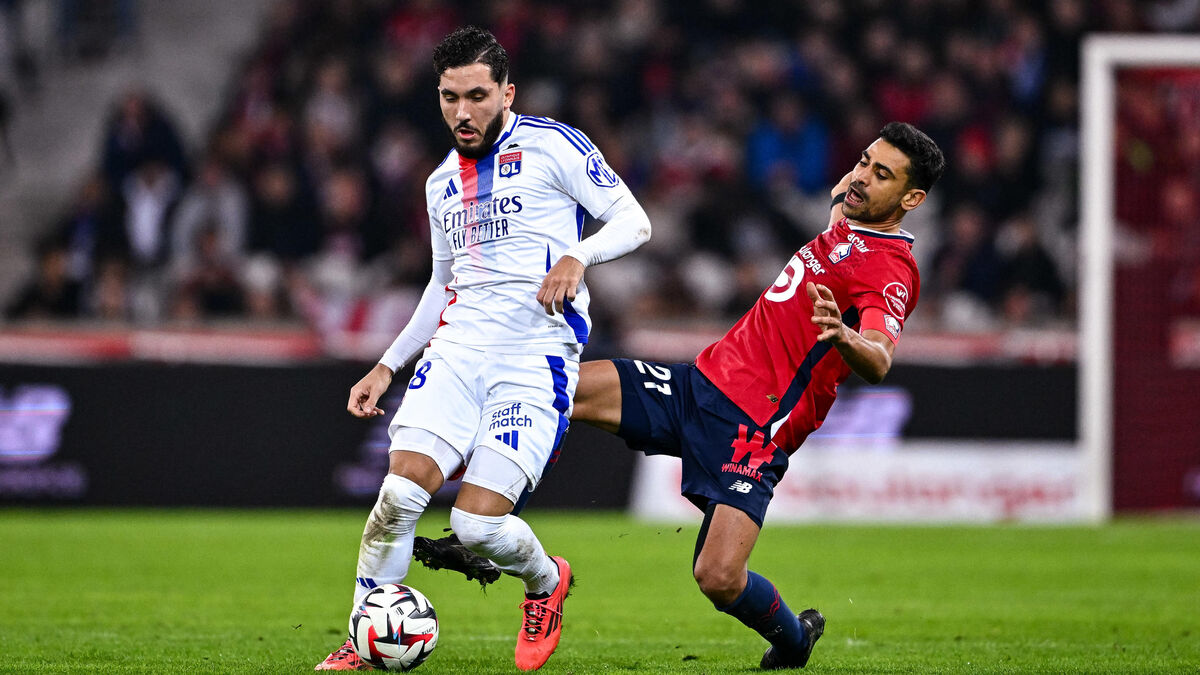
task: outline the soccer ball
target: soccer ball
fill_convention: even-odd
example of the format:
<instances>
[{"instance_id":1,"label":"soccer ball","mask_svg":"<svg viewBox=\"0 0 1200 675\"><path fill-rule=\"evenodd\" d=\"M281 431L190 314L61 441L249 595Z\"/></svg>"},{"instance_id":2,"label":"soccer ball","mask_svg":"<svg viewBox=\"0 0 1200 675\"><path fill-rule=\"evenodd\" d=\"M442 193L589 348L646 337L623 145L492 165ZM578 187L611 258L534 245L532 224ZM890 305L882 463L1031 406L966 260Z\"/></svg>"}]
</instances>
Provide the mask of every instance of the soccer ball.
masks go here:
<instances>
[{"instance_id":1,"label":"soccer ball","mask_svg":"<svg viewBox=\"0 0 1200 675\"><path fill-rule=\"evenodd\" d=\"M434 608L425 596L414 588L397 584L386 584L370 591L351 615L349 622L349 636L355 650L364 661L379 669L407 671L417 667L431 654L437 643L439 626Z\"/></svg>"}]
</instances>

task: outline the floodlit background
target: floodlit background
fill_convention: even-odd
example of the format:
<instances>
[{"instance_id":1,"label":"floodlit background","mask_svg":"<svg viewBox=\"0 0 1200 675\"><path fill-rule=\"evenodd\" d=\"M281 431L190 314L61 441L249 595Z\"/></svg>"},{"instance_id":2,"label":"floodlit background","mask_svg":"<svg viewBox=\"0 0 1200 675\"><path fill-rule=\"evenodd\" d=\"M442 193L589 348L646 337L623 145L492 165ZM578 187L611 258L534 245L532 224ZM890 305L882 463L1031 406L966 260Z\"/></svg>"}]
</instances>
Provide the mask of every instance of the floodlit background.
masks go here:
<instances>
[{"instance_id":1,"label":"floodlit background","mask_svg":"<svg viewBox=\"0 0 1200 675\"><path fill-rule=\"evenodd\" d=\"M1118 379L1111 492L1089 495L1087 475L1110 471L1106 458L1081 451L1078 386L1079 316L1081 45L1089 34L1192 34L1200 24L1200 4L1192 0L1015 0L795 1L445 2L437 0L0 0L0 502L13 504L318 505L370 503L384 469L385 429L352 421L343 411L345 393L406 323L430 271L423 180L450 147L436 108L430 48L457 25L475 23L493 30L510 54L517 112L555 117L585 131L643 203L655 226L653 241L625 259L588 270L596 329L584 358L621 356L686 361L724 332L826 221L830 188L889 119L913 122L940 143L950 166L928 204L906 219L922 274L921 302L899 347L896 370L881 388L848 383L827 424L795 459L772 518L875 520L1089 520L1115 510L1178 509L1200 506L1200 443L1192 430L1200 347L1200 229L1200 71L1151 69L1119 77L1116 146L1118 299L1138 315L1116 346ZM671 502L674 467L643 463L603 433L575 429L564 460L535 500L544 506L626 507L655 518L691 518L685 505Z\"/></svg>"},{"instance_id":2,"label":"floodlit background","mask_svg":"<svg viewBox=\"0 0 1200 675\"><path fill-rule=\"evenodd\" d=\"M430 49L454 27L471 22L492 29L511 54L517 113L548 115L584 130L647 208L655 238L633 256L589 270L596 328L584 357L688 361L725 331L827 220L830 188L889 119L912 121L940 142L950 166L928 204L906 218L922 273L921 298L883 386L847 381L824 426L792 457L750 565L774 581L793 610L818 606L830 620L808 670L859 673L1194 673L1200 658L1197 569L1200 494L1200 227L1200 55L1200 0L117 0L0 0L0 672L307 672L343 640L360 529L386 469L386 418L364 424L345 413L346 394L407 321L430 270L422 183L450 147L437 113ZM578 570L562 644L545 672L712 673L752 669L766 644L698 594L688 571L698 527L695 509L678 498L678 461L649 462L609 435L579 424L524 515L548 547ZM484 594L452 573L415 567L406 580L430 596L442 620L439 647L421 673L510 673L519 584L504 578ZM452 484L419 522L419 535L442 536ZM381 404L394 411L404 388L398 383Z\"/></svg>"}]
</instances>

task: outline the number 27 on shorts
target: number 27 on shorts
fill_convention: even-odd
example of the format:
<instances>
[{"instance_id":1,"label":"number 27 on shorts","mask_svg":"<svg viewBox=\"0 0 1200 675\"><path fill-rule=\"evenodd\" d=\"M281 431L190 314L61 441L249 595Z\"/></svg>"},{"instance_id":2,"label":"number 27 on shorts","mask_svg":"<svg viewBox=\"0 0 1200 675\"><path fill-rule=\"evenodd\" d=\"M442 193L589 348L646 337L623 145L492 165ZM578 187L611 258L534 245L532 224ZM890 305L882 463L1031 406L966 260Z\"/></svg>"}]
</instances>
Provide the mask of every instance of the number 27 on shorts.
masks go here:
<instances>
[{"instance_id":1,"label":"number 27 on shorts","mask_svg":"<svg viewBox=\"0 0 1200 675\"><path fill-rule=\"evenodd\" d=\"M641 374L646 375L650 375L661 382L645 381L643 384L646 389L656 389L663 394L668 396L672 394L671 387L668 381L671 379L671 372L667 367L648 364L639 360L633 360L634 365Z\"/></svg>"}]
</instances>

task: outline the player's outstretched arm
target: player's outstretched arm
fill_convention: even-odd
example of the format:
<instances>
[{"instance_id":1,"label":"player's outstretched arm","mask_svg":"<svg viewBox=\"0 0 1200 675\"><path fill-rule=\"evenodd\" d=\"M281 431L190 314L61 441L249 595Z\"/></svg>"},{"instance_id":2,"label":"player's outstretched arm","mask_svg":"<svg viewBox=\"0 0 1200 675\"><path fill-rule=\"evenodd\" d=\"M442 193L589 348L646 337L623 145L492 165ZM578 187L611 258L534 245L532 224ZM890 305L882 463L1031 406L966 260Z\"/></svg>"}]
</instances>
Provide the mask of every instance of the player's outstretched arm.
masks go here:
<instances>
[{"instance_id":1,"label":"player's outstretched arm","mask_svg":"<svg viewBox=\"0 0 1200 675\"><path fill-rule=\"evenodd\" d=\"M831 290L824 285L807 282L806 291L813 304L812 322L823 329L816 340L833 344L852 371L871 384L877 384L882 381L890 369L895 346L888 337L879 331L869 329L860 334L844 325L840 310Z\"/></svg>"},{"instance_id":2,"label":"player's outstretched arm","mask_svg":"<svg viewBox=\"0 0 1200 675\"><path fill-rule=\"evenodd\" d=\"M387 366L379 362L356 384L352 387L347 406L348 411L354 416L360 418L369 418L384 414L385 411L376 406L379 400L390 385L394 372Z\"/></svg>"}]
</instances>

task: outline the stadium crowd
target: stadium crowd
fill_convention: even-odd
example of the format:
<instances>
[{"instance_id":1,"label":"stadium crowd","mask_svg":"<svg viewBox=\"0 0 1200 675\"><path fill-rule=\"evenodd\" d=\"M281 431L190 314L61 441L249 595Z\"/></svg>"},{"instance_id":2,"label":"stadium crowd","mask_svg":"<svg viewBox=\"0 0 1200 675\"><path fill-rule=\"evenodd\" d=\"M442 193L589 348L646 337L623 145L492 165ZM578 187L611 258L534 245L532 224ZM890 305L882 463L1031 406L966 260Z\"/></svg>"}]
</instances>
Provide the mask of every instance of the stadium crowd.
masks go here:
<instances>
[{"instance_id":1,"label":"stadium crowd","mask_svg":"<svg viewBox=\"0 0 1200 675\"><path fill-rule=\"evenodd\" d=\"M585 131L644 204L655 227L651 243L625 260L588 271L600 336L634 323L700 317L723 323L738 315L826 219L829 190L889 119L910 121L928 132L945 150L950 168L925 215L911 223L924 281L916 328L983 331L1000 325L1034 326L1072 321L1077 209L1079 46L1086 32L1194 31L1200 19L1200 1L816 0L791 2L624 0L618 2L390 0L280 0L272 5L253 49L230 79L221 114L201 147L187 147L171 117L171 103L133 89L114 102L102 143L102 161L69 198L38 249L38 273L6 309L6 317L76 317L138 323L238 320L302 321L322 331L395 331L403 325L430 273L424 179L450 147L434 96L431 47L463 22L489 27L510 52L517 112L555 117Z\"/></svg>"}]
</instances>

